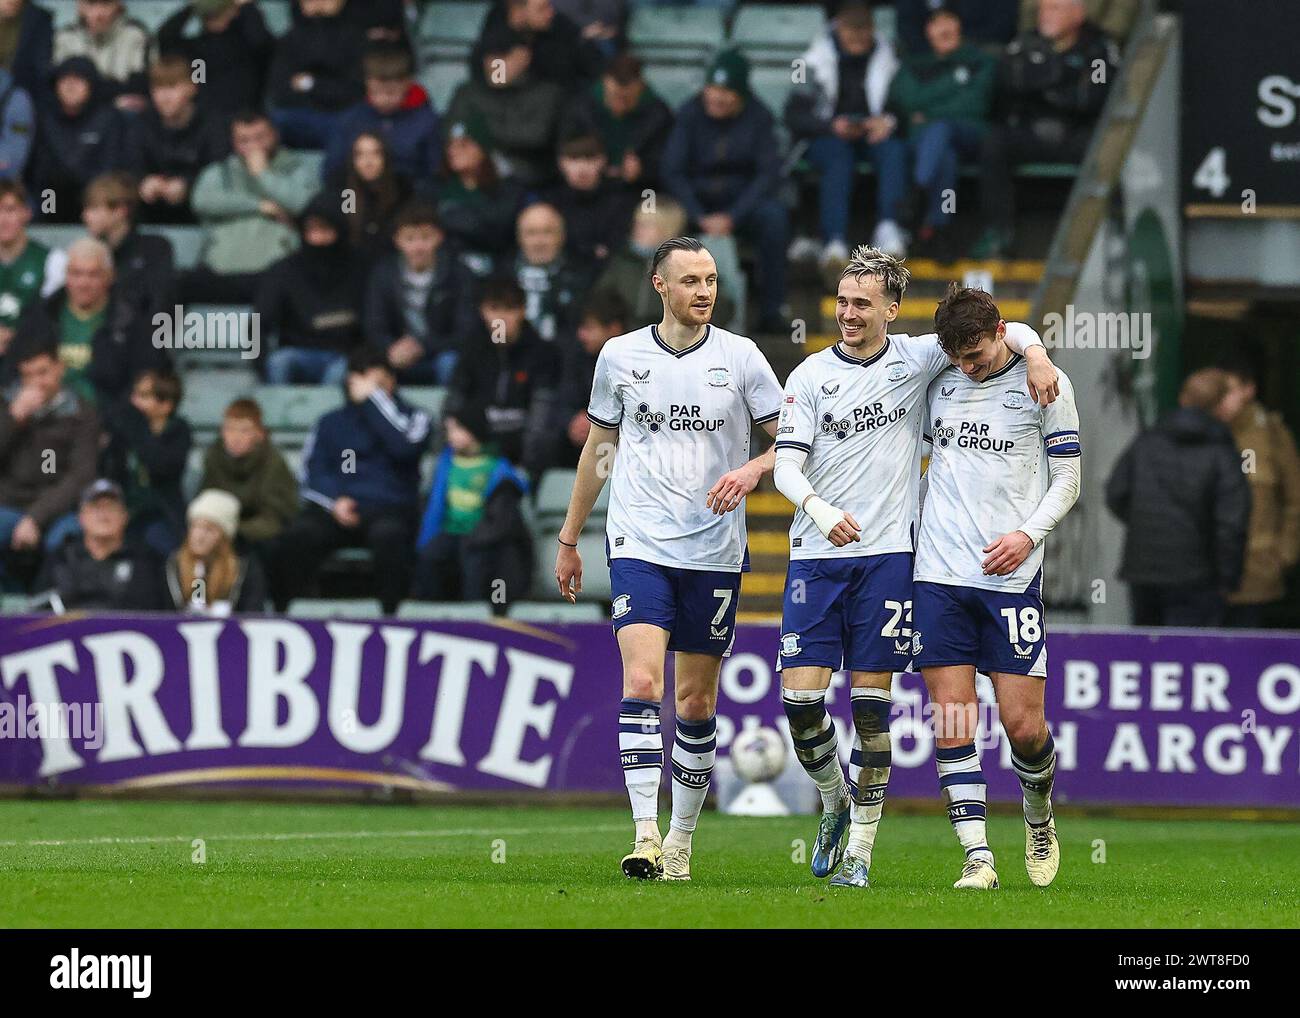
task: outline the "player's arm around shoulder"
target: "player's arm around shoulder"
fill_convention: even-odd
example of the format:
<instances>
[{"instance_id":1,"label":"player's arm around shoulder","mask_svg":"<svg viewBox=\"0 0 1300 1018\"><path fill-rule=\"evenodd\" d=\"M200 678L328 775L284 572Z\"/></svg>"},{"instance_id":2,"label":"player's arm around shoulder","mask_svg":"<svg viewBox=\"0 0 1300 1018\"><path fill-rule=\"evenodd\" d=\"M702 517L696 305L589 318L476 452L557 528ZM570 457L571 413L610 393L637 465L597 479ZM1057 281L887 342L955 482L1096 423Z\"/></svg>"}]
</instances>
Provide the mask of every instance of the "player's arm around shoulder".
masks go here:
<instances>
[{"instance_id":1,"label":"player's arm around shoulder","mask_svg":"<svg viewBox=\"0 0 1300 1018\"><path fill-rule=\"evenodd\" d=\"M576 603L576 595L582 591L582 559L577 547L579 538L599 494L611 472L619 438L619 428L610 428L597 423L593 420L577 466L570 502L565 521L558 536L555 575L561 597L572 603Z\"/></svg>"},{"instance_id":2,"label":"player's arm around shoulder","mask_svg":"<svg viewBox=\"0 0 1300 1018\"><path fill-rule=\"evenodd\" d=\"M1017 353L1025 358L1028 389L1031 396L1039 405L1045 407L1053 403L1060 395L1060 373L1050 359L1039 335L1031 326L1020 322L1006 322L1004 340L1013 353Z\"/></svg>"}]
</instances>

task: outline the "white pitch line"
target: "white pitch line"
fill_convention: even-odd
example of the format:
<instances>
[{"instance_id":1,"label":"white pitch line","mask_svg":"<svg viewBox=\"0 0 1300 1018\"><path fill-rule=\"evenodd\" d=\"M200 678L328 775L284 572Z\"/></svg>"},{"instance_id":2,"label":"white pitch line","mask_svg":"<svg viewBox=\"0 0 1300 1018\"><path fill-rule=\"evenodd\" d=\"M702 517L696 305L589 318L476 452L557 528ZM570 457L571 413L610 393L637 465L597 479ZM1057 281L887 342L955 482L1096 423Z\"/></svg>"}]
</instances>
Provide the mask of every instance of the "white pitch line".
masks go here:
<instances>
[{"instance_id":1,"label":"white pitch line","mask_svg":"<svg viewBox=\"0 0 1300 1018\"><path fill-rule=\"evenodd\" d=\"M44 847L188 843L194 840L220 841L271 842L302 840L349 840L391 838L433 838L522 836L614 831L624 829L625 825L589 826L558 828L520 828L516 829L482 828L451 830L344 831L340 832L289 832L242 834L184 835L64 839L1 840L0 848Z\"/></svg>"}]
</instances>

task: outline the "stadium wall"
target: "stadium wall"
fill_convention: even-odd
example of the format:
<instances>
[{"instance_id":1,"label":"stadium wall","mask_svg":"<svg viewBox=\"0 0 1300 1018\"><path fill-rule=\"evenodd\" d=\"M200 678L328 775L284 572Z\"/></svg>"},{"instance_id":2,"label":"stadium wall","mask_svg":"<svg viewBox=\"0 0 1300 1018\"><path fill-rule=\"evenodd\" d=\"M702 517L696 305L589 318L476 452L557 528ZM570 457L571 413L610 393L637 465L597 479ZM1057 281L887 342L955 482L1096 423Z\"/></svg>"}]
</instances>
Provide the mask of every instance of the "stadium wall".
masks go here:
<instances>
[{"instance_id":1,"label":"stadium wall","mask_svg":"<svg viewBox=\"0 0 1300 1018\"><path fill-rule=\"evenodd\" d=\"M20 617L8 620L0 635L0 785L49 791L319 793L325 789L548 793L621 792L623 781L613 732L620 699L617 648L606 624L535 627L515 622L445 624L248 617L182 620L162 617ZM1057 795L1062 804L1300 807L1300 671L1295 650L1300 634L1058 629L1049 636L1048 712L1059 751ZM717 740L724 751L739 730L758 724L786 730L774 657L780 634L777 626L742 626L722 674ZM935 798L938 788L921 677L906 673L895 678L893 797ZM1017 801L1020 793L992 708L983 715L981 741L991 800ZM828 698L846 758L853 741L843 676L838 675Z\"/></svg>"}]
</instances>

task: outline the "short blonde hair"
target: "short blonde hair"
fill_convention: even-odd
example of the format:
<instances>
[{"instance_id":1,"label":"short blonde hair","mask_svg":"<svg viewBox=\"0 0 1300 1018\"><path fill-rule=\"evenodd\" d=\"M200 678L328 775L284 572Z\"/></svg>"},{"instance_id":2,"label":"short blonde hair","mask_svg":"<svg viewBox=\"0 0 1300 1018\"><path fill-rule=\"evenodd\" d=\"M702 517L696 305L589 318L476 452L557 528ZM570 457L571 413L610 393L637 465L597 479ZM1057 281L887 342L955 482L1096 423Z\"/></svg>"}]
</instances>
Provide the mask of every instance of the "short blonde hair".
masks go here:
<instances>
[{"instance_id":1,"label":"short blonde hair","mask_svg":"<svg viewBox=\"0 0 1300 1018\"><path fill-rule=\"evenodd\" d=\"M901 302L911 279L910 271L902 264L901 260L868 245L860 245L853 250L851 258L841 274L840 280L852 276L860 283L864 277L875 278L879 280L884 291L894 302Z\"/></svg>"}]
</instances>

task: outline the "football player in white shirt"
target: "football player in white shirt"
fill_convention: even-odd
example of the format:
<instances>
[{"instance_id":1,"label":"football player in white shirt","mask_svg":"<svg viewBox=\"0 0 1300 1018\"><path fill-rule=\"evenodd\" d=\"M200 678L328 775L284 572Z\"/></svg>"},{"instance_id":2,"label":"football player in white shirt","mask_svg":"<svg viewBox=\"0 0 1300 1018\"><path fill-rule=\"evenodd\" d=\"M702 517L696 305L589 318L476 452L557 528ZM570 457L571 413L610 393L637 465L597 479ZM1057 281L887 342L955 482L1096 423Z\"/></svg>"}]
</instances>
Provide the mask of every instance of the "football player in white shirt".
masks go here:
<instances>
[{"instance_id":1,"label":"football player in white shirt","mask_svg":"<svg viewBox=\"0 0 1300 1018\"><path fill-rule=\"evenodd\" d=\"M1060 397L1045 409L1029 398L1024 360L1007 347L999 310L988 293L953 285L935 313L936 331L953 364L929 389L929 433L933 442L916 556L914 616L916 659L926 683L937 724L936 755L943 798L966 859L955 888L995 889L999 882L986 837L986 785L974 743L977 720L976 669L991 677L1014 768L1022 786L1026 834L1026 869L1035 886L1050 885L1060 865L1051 802L1056 753L1044 714L1046 655L1042 584L1043 541L1076 502L1081 484L1079 421L1070 379L1060 374Z\"/></svg>"},{"instance_id":2,"label":"football player in white shirt","mask_svg":"<svg viewBox=\"0 0 1300 1018\"><path fill-rule=\"evenodd\" d=\"M906 670L912 655L912 584L926 390L933 379L952 366L935 335L888 335L911 275L897 259L872 248L859 247L841 276L836 300L840 342L803 360L787 381L777 435L776 485L795 505L779 657L785 709L797 757L821 791L824 809L810 866L815 876L824 877L842 863L831 884L865 888L891 766L889 723L892 673ZM838 757L837 734L824 706L831 673L843 667L850 671L852 717L857 744L850 755L850 782L846 786ZM1026 325L1007 325L1008 342L1032 360L1034 392L1045 400L1054 398L1056 374L1036 333Z\"/></svg>"},{"instance_id":3,"label":"football player in white shirt","mask_svg":"<svg viewBox=\"0 0 1300 1018\"><path fill-rule=\"evenodd\" d=\"M744 515L735 511L775 460L774 450L750 458L751 425L757 424L774 437L782 390L772 370L753 341L709 324L717 292L717 270L711 254L694 238L680 237L662 243L653 256L650 276L665 305L662 322L610 340L598 356L588 410L592 426L579 461L567 517L560 533L555 572L561 595L572 602L581 590L582 565L577 540L613 463L606 540L612 583L612 620L623 663L623 698L619 715L619 749L636 828L634 848L621 862L626 877L689 880L692 836L708 790L715 754L715 712L720 666L733 641L740 573L749 566ZM660 718L666 652L674 652L676 734L672 751L672 818L667 838L660 839L658 796L664 760Z\"/></svg>"}]
</instances>

